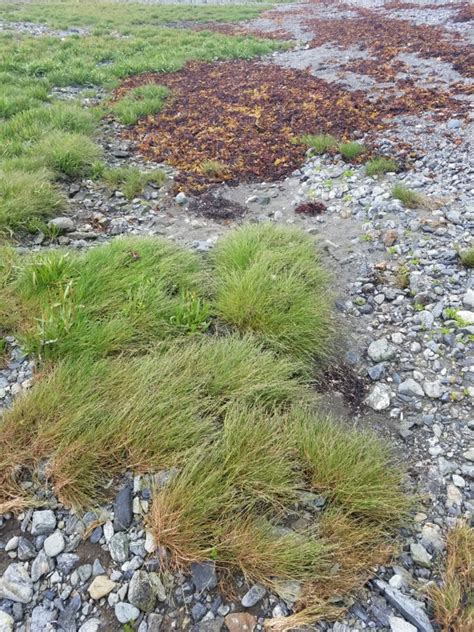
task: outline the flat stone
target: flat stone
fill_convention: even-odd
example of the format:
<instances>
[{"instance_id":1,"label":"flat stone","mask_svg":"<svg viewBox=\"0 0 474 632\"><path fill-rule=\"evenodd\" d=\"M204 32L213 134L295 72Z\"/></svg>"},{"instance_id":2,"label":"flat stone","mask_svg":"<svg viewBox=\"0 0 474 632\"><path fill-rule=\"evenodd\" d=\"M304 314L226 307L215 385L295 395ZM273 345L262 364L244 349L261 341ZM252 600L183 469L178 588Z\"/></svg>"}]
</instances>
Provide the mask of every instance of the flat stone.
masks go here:
<instances>
[{"instance_id":1,"label":"flat stone","mask_svg":"<svg viewBox=\"0 0 474 632\"><path fill-rule=\"evenodd\" d=\"M423 604L405 595L382 580L376 579L374 584L380 592L384 595L386 599L397 611L401 613L406 620L411 623L417 628L418 632L433 632L433 628L424 609Z\"/></svg>"},{"instance_id":2,"label":"flat stone","mask_svg":"<svg viewBox=\"0 0 474 632\"><path fill-rule=\"evenodd\" d=\"M76 620L77 614L81 607L81 599L80 595L76 594L69 601L64 609L60 613L58 619L58 630L61 630L61 632L77 632L77 627Z\"/></svg>"},{"instance_id":3,"label":"flat stone","mask_svg":"<svg viewBox=\"0 0 474 632\"><path fill-rule=\"evenodd\" d=\"M389 621L391 632L417 632L417 628L413 625L405 620L398 617L389 617Z\"/></svg>"},{"instance_id":4,"label":"flat stone","mask_svg":"<svg viewBox=\"0 0 474 632\"><path fill-rule=\"evenodd\" d=\"M27 561L32 559L36 557L37 552L32 542L23 537L19 537L17 551L18 559L22 561Z\"/></svg>"},{"instance_id":5,"label":"flat stone","mask_svg":"<svg viewBox=\"0 0 474 632\"><path fill-rule=\"evenodd\" d=\"M384 337L372 342L369 346L367 352L370 359L375 362L378 363L389 360L395 356L396 352L396 348L389 342L387 338Z\"/></svg>"},{"instance_id":6,"label":"flat stone","mask_svg":"<svg viewBox=\"0 0 474 632\"><path fill-rule=\"evenodd\" d=\"M364 401L366 405L376 411L380 411L385 410L390 407L390 391L391 393L390 387L384 384L376 383L371 389Z\"/></svg>"},{"instance_id":7,"label":"flat stone","mask_svg":"<svg viewBox=\"0 0 474 632\"><path fill-rule=\"evenodd\" d=\"M33 582L37 582L40 578L47 574L51 569L52 564L54 564L46 554L44 550L41 550L32 564L31 569L31 578Z\"/></svg>"},{"instance_id":8,"label":"flat stone","mask_svg":"<svg viewBox=\"0 0 474 632\"><path fill-rule=\"evenodd\" d=\"M126 602L118 602L114 608L115 615L118 621L123 624L136 620L140 615L139 609L132 605Z\"/></svg>"},{"instance_id":9,"label":"flat stone","mask_svg":"<svg viewBox=\"0 0 474 632\"><path fill-rule=\"evenodd\" d=\"M217 585L217 579L214 562L208 561L210 562L196 563L191 564L191 573L193 582L197 592L201 592L204 590L213 590Z\"/></svg>"},{"instance_id":10,"label":"flat stone","mask_svg":"<svg viewBox=\"0 0 474 632\"><path fill-rule=\"evenodd\" d=\"M51 610L41 605L37 605L32 611L31 616L30 628L30 632L43 632L51 630L54 630L53 623L57 617L57 613L55 610Z\"/></svg>"},{"instance_id":11,"label":"flat stone","mask_svg":"<svg viewBox=\"0 0 474 632\"><path fill-rule=\"evenodd\" d=\"M230 632L253 632L256 626L257 621L256 617L248 613L239 612L241 613L234 613L227 615L224 619L225 624Z\"/></svg>"},{"instance_id":12,"label":"flat stone","mask_svg":"<svg viewBox=\"0 0 474 632\"><path fill-rule=\"evenodd\" d=\"M399 384L398 389L399 394L404 395L408 397L423 397L424 393L423 389L419 383L412 378L408 378L408 379L404 381Z\"/></svg>"},{"instance_id":13,"label":"flat stone","mask_svg":"<svg viewBox=\"0 0 474 632\"><path fill-rule=\"evenodd\" d=\"M133 575L128 588L128 599L130 603L145 612L152 612L155 608L157 601L165 601L166 597L166 591L157 573L142 571L144 570L136 570Z\"/></svg>"},{"instance_id":14,"label":"flat stone","mask_svg":"<svg viewBox=\"0 0 474 632\"><path fill-rule=\"evenodd\" d=\"M249 608L255 605L265 596L266 592L265 587L260 584L256 584L251 587L243 597L241 601L242 607Z\"/></svg>"},{"instance_id":15,"label":"flat stone","mask_svg":"<svg viewBox=\"0 0 474 632\"><path fill-rule=\"evenodd\" d=\"M62 553L57 557L56 564L56 568L61 574L66 575L70 573L74 568L76 568L80 561L80 557L76 554L72 553Z\"/></svg>"},{"instance_id":16,"label":"flat stone","mask_svg":"<svg viewBox=\"0 0 474 632\"><path fill-rule=\"evenodd\" d=\"M98 600L108 595L115 588L117 584L109 579L106 575L97 575L94 579L89 586L88 591L90 595L93 600Z\"/></svg>"},{"instance_id":17,"label":"flat stone","mask_svg":"<svg viewBox=\"0 0 474 632\"><path fill-rule=\"evenodd\" d=\"M48 557L55 557L59 555L63 551L65 547L65 541L63 535L60 531L56 531L49 536L48 536L44 542L44 548L45 552Z\"/></svg>"},{"instance_id":18,"label":"flat stone","mask_svg":"<svg viewBox=\"0 0 474 632\"><path fill-rule=\"evenodd\" d=\"M7 599L12 601L26 604L30 602L33 596L33 588L32 581L27 571L23 565L18 563L15 563L8 566L0 579L0 599Z\"/></svg>"},{"instance_id":19,"label":"flat stone","mask_svg":"<svg viewBox=\"0 0 474 632\"><path fill-rule=\"evenodd\" d=\"M156 613L149 613L147 620L148 628L147 632L161 632L162 628L163 615Z\"/></svg>"},{"instance_id":20,"label":"flat stone","mask_svg":"<svg viewBox=\"0 0 474 632\"><path fill-rule=\"evenodd\" d=\"M215 619L201 622L198 628L198 632L221 632L222 628L224 624L224 617L218 617ZM150 632L150 630L147 631Z\"/></svg>"},{"instance_id":21,"label":"flat stone","mask_svg":"<svg viewBox=\"0 0 474 632\"><path fill-rule=\"evenodd\" d=\"M53 532L56 527L56 516L52 510L38 510L33 513L32 520L32 526L31 531L32 535L47 535Z\"/></svg>"},{"instance_id":22,"label":"flat stone","mask_svg":"<svg viewBox=\"0 0 474 632\"><path fill-rule=\"evenodd\" d=\"M98 632L100 628L101 624L100 620L96 618L91 618L85 622L81 625L78 632Z\"/></svg>"},{"instance_id":23,"label":"flat stone","mask_svg":"<svg viewBox=\"0 0 474 632\"><path fill-rule=\"evenodd\" d=\"M468 308L470 309L474 309L474 289L468 289L466 293L463 298L463 305Z\"/></svg>"},{"instance_id":24,"label":"flat stone","mask_svg":"<svg viewBox=\"0 0 474 632\"><path fill-rule=\"evenodd\" d=\"M113 535L108 544L110 554L113 560L118 563L124 563L128 559L129 551L129 537L124 533L120 532Z\"/></svg>"},{"instance_id":25,"label":"flat stone","mask_svg":"<svg viewBox=\"0 0 474 632\"><path fill-rule=\"evenodd\" d=\"M474 311L464 310L459 310L457 313L457 317L469 325L470 325L474 324Z\"/></svg>"},{"instance_id":26,"label":"flat stone","mask_svg":"<svg viewBox=\"0 0 474 632\"><path fill-rule=\"evenodd\" d=\"M53 219L48 222L48 226L56 228L60 233L70 232L75 230L75 223L71 218L67 217L58 217Z\"/></svg>"},{"instance_id":27,"label":"flat stone","mask_svg":"<svg viewBox=\"0 0 474 632\"><path fill-rule=\"evenodd\" d=\"M132 507L133 497L132 485L128 482L118 493L115 499L114 506L114 527L115 531L122 531L128 529L132 523L133 517Z\"/></svg>"}]
</instances>

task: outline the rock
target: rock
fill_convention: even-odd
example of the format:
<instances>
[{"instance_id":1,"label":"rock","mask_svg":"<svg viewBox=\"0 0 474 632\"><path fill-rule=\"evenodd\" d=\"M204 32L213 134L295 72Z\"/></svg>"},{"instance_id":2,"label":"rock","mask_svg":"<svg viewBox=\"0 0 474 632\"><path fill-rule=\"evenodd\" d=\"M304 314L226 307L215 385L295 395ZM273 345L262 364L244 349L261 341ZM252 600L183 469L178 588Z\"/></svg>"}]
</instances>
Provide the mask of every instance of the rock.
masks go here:
<instances>
[{"instance_id":1,"label":"rock","mask_svg":"<svg viewBox=\"0 0 474 632\"><path fill-rule=\"evenodd\" d=\"M26 604L30 602L33 596L33 590L32 581L27 571L23 565L18 563L15 563L8 566L0 579L0 599L7 599L12 601Z\"/></svg>"},{"instance_id":2,"label":"rock","mask_svg":"<svg viewBox=\"0 0 474 632\"><path fill-rule=\"evenodd\" d=\"M194 621L194 622L198 622L205 616L207 612L207 608L201 603L200 602L196 602L191 609L191 615Z\"/></svg>"},{"instance_id":3,"label":"rock","mask_svg":"<svg viewBox=\"0 0 474 632\"><path fill-rule=\"evenodd\" d=\"M423 383L423 390L427 396L433 399L439 399L442 395L442 383L436 380L432 382L427 381Z\"/></svg>"},{"instance_id":4,"label":"rock","mask_svg":"<svg viewBox=\"0 0 474 632\"><path fill-rule=\"evenodd\" d=\"M266 592L265 587L260 584L256 584L251 587L243 597L241 601L242 607L249 608L255 605L265 596Z\"/></svg>"},{"instance_id":5,"label":"rock","mask_svg":"<svg viewBox=\"0 0 474 632\"><path fill-rule=\"evenodd\" d=\"M129 551L129 537L124 533L120 532L113 535L108 544L110 554L113 560L118 563L123 563L128 559Z\"/></svg>"},{"instance_id":6,"label":"rock","mask_svg":"<svg viewBox=\"0 0 474 632\"><path fill-rule=\"evenodd\" d=\"M76 568L80 560L79 556L73 553L62 553L57 557L56 564L56 568L61 574L66 575L70 574L73 569Z\"/></svg>"},{"instance_id":7,"label":"rock","mask_svg":"<svg viewBox=\"0 0 474 632\"><path fill-rule=\"evenodd\" d=\"M163 616L159 614L155 613L150 613L147 618L148 628L148 632L161 632L162 626Z\"/></svg>"},{"instance_id":8,"label":"rock","mask_svg":"<svg viewBox=\"0 0 474 632\"><path fill-rule=\"evenodd\" d=\"M455 509L459 510L462 504L462 494L456 486L452 484L447 484L447 499L446 504L448 508Z\"/></svg>"},{"instance_id":9,"label":"rock","mask_svg":"<svg viewBox=\"0 0 474 632\"><path fill-rule=\"evenodd\" d=\"M48 226L57 230L61 233L71 232L75 230L75 223L71 218L67 217L58 217L53 219L48 222Z\"/></svg>"},{"instance_id":10,"label":"rock","mask_svg":"<svg viewBox=\"0 0 474 632\"><path fill-rule=\"evenodd\" d=\"M364 401L366 405L376 411L384 410L390 407L390 387L384 384L377 383L373 386Z\"/></svg>"},{"instance_id":11,"label":"rock","mask_svg":"<svg viewBox=\"0 0 474 632\"><path fill-rule=\"evenodd\" d=\"M474 289L468 289L466 293L463 298L463 305L468 308L470 309L474 309Z\"/></svg>"},{"instance_id":12,"label":"rock","mask_svg":"<svg viewBox=\"0 0 474 632\"><path fill-rule=\"evenodd\" d=\"M404 395L408 397L424 397L424 392L420 384L412 378L408 378L408 379L404 381L399 384L398 389L399 394Z\"/></svg>"},{"instance_id":13,"label":"rock","mask_svg":"<svg viewBox=\"0 0 474 632\"><path fill-rule=\"evenodd\" d=\"M406 620L414 625L419 632L433 632L433 628L426 613L422 604L405 595L382 580L376 579L374 584L380 592L384 595L386 599L397 611L401 613Z\"/></svg>"},{"instance_id":14,"label":"rock","mask_svg":"<svg viewBox=\"0 0 474 632\"><path fill-rule=\"evenodd\" d=\"M217 578L215 570L215 564L212 562L206 562L202 563L195 563L191 564L191 573L193 582L197 592L201 592L204 590L213 590L217 585Z\"/></svg>"},{"instance_id":15,"label":"rock","mask_svg":"<svg viewBox=\"0 0 474 632\"><path fill-rule=\"evenodd\" d=\"M19 540L20 538L17 536L13 536L15 537L10 538L6 544L4 550L7 553L16 550L18 546Z\"/></svg>"},{"instance_id":16,"label":"rock","mask_svg":"<svg viewBox=\"0 0 474 632\"><path fill-rule=\"evenodd\" d=\"M224 620L225 624L230 632L253 632L256 626L257 621L256 617L248 613L233 613L226 616Z\"/></svg>"},{"instance_id":17,"label":"rock","mask_svg":"<svg viewBox=\"0 0 474 632\"><path fill-rule=\"evenodd\" d=\"M224 617L218 617L213 620L205 621L201 622L198 628L198 632L221 632L222 628L224 624ZM147 631L150 632L150 630Z\"/></svg>"},{"instance_id":18,"label":"rock","mask_svg":"<svg viewBox=\"0 0 474 632\"><path fill-rule=\"evenodd\" d=\"M302 583L295 580L276 580L275 583L275 592L279 595L281 599L288 603L294 603L301 597L303 588Z\"/></svg>"},{"instance_id":19,"label":"rock","mask_svg":"<svg viewBox=\"0 0 474 632\"><path fill-rule=\"evenodd\" d=\"M395 356L396 352L396 348L389 342L387 338L384 337L372 342L369 346L367 352L370 359L375 362L378 363L389 360Z\"/></svg>"},{"instance_id":20,"label":"rock","mask_svg":"<svg viewBox=\"0 0 474 632\"><path fill-rule=\"evenodd\" d=\"M95 618L91 618L81 625L78 632L98 632L100 628L101 623L99 619Z\"/></svg>"},{"instance_id":21,"label":"rock","mask_svg":"<svg viewBox=\"0 0 474 632\"><path fill-rule=\"evenodd\" d=\"M424 311L419 312L416 317L416 321L419 325L425 329L431 329L434 322L434 317L431 312L427 310L422 310Z\"/></svg>"},{"instance_id":22,"label":"rock","mask_svg":"<svg viewBox=\"0 0 474 632\"><path fill-rule=\"evenodd\" d=\"M431 568L431 557L426 550L422 544L418 543L411 543L410 546L410 551L413 561L420 566L427 568Z\"/></svg>"},{"instance_id":23,"label":"rock","mask_svg":"<svg viewBox=\"0 0 474 632\"><path fill-rule=\"evenodd\" d=\"M44 548L45 552L48 557L55 557L59 555L63 551L65 547L65 541L63 535L60 531L56 531L49 536L48 536L44 542Z\"/></svg>"},{"instance_id":24,"label":"rock","mask_svg":"<svg viewBox=\"0 0 474 632\"><path fill-rule=\"evenodd\" d=\"M398 238L398 234L397 230L393 229L387 230L383 237L383 242L386 247L390 247L392 246L397 242Z\"/></svg>"},{"instance_id":25,"label":"rock","mask_svg":"<svg viewBox=\"0 0 474 632\"><path fill-rule=\"evenodd\" d=\"M14 619L8 614L2 610L0 610L0 632L13 632L14 628Z\"/></svg>"},{"instance_id":26,"label":"rock","mask_svg":"<svg viewBox=\"0 0 474 632\"><path fill-rule=\"evenodd\" d=\"M390 627L392 632L417 632L417 628L403 619L396 617L389 617L389 621Z\"/></svg>"},{"instance_id":27,"label":"rock","mask_svg":"<svg viewBox=\"0 0 474 632\"><path fill-rule=\"evenodd\" d=\"M115 499L114 506L114 522L113 524L115 531L122 531L128 529L132 523L133 515L132 509L133 497L132 485L128 482L118 493Z\"/></svg>"},{"instance_id":28,"label":"rock","mask_svg":"<svg viewBox=\"0 0 474 632\"><path fill-rule=\"evenodd\" d=\"M145 540L144 547L146 552L151 554L155 552L157 548L157 546L155 538L152 532L147 530L145 534Z\"/></svg>"},{"instance_id":29,"label":"rock","mask_svg":"<svg viewBox=\"0 0 474 632\"><path fill-rule=\"evenodd\" d=\"M51 510L38 510L33 513L32 522L32 526L31 531L32 535L47 535L53 532L56 527L56 518L54 512Z\"/></svg>"},{"instance_id":30,"label":"rock","mask_svg":"<svg viewBox=\"0 0 474 632\"><path fill-rule=\"evenodd\" d=\"M106 575L97 575L94 579L89 586L88 591L90 595L93 600L98 600L108 595L115 588L117 584L109 579Z\"/></svg>"},{"instance_id":31,"label":"rock","mask_svg":"<svg viewBox=\"0 0 474 632\"><path fill-rule=\"evenodd\" d=\"M37 557L33 562L31 568L31 578L33 582L37 582L40 578L47 574L51 569L51 565L53 564L46 554L44 550L41 550Z\"/></svg>"},{"instance_id":32,"label":"rock","mask_svg":"<svg viewBox=\"0 0 474 632\"><path fill-rule=\"evenodd\" d=\"M385 372L385 364L383 363L379 363L377 364L367 368L367 372L371 380L375 381L380 380L383 376Z\"/></svg>"},{"instance_id":33,"label":"rock","mask_svg":"<svg viewBox=\"0 0 474 632\"><path fill-rule=\"evenodd\" d=\"M138 569L133 575L128 588L128 599L130 603L145 612L150 612L154 610L157 600L162 601L166 601L166 591L157 573L143 571Z\"/></svg>"},{"instance_id":34,"label":"rock","mask_svg":"<svg viewBox=\"0 0 474 632\"><path fill-rule=\"evenodd\" d=\"M474 447L469 449L463 453L463 456L468 460L472 462L474 462Z\"/></svg>"},{"instance_id":35,"label":"rock","mask_svg":"<svg viewBox=\"0 0 474 632\"><path fill-rule=\"evenodd\" d=\"M34 546L30 541L23 537L19 537L17 551L18 559L22 561L30 560L36 557L37 552Z\"/></svg>"},{"instance_id":36,"label":"rock","mask_svg":"<svg viewBox=\"0 0 474 632\"><path fill-rule=\"evenodd\" d=\"M188 198L187 197L183 192L179 192L175 197L175 199L176 203L180 205L184 205L188 202Z\"/></svg>"},{"instance_id":37,"label":"rock","mask_svg":"<svg viewBox=\"0 0 474 632\"><path fill-rule=\"evenodd\" d=\"M464 324L470 325L474 324L474 311L463 310L459 310L457 313L457 318L461 320Z\"/></svg>"},{"instance_id":38,"label":"rock","mask_svg":"<svg viewBox=\"0 0 474 632\"><path fill-rule=\"evenodd\" d=\"M43 632L56 629L54 625L53 627L53 622L55 622L57 615L56 611L48 609L40 605L35 607L32 611L31 615L30 632Z\"/></svg>"},{"instance_id":39,"label":"rock","mask_svg":"<svg viewBox=\"0 0 474 632\"><path fill-rule=\"evenodd\" d=\"M61 630L61 632L77 632L76 617L78 612L81 607L81 597L76 593L69 601L64 609L60 613L58 619L58 630Z\"/></svg>"},{"instance_id":40,"label":"rock","mask_svg":"<svg viewBox=\"0 0 474 632\"><path fill-rule=\"evenodd\" d=\"M123 624L136 620L140 615L140 611L134 606L126 602L118 602L114 608L115 615L118 621Z\"/></svg>"}]
</instances>

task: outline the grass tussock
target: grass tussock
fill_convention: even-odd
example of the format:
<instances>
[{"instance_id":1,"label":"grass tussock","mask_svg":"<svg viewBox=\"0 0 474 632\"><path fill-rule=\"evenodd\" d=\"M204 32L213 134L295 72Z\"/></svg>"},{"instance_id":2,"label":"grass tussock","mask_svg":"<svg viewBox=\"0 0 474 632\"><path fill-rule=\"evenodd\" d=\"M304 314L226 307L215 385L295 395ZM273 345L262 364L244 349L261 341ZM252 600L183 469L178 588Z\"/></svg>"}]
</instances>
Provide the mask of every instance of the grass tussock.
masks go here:
<instances>
[{"instance_id":1,"label":"grass tussock","mask_svg":"<svg viewBox=\"0 0 474 632\"><path fill-rule=\"evenodd\" d=\"M338 151L346 161L350 161L354 160L363 154L367 151L366 147L362 144L355 141L344 143L338 146Z\"/></svg>"},{"instance_id":2,"label":"grass tussock","mask_svg":"<svg viewBox=\"0 0 474 632\"><path fill-rule=\"evenodd\" d=\"M390 158L382 157L377 157L372 159L366 163L366 172L368 176L380 175L391 172L395 172L399 169L396 161Z\"/></svg>"},{"instance_id":3,"label":"grass tussock","mask_svg":"<svg viewBox=\"0 0 474 632\"><path fill-rule=\"evenodd\" d=\"M392 197L393 197L401 201L404 206L411 209L419 207L423 205L423 199L422 195L400 183L397 183L392 189Z\"/></svg>"},{"instance_id":4,"label":"grass tussock","mask_svg":"<svg viewBox=\"0 0 474 632\"><path fill-rule=\"evenodd\" d=\"M102 153L98 145L83 134L57 131L42 139L31 151L39 154L47 167L60 175L70 177L86 177L91 175L94 171L94 167L101 157Z\"/></svg>"},{"instance_id":5,"label":"grass tussock","mask_svg":"<svg viewBox=\"0 0 474 632\"><path fill-rule=\"evenodd\" d=\"M166 176L163 171L157 169L150 171L142 171L135 167L116 167L105 170L102 176L103 180L111 187L120 190L128 200L130 200L142 193L144 188L149 184L151 184L159 187L163 185L166 180Z\"/></svg>"},{"instance_id":6,"label":"grass tussock","mask_svg":"<svg viewBox=\"0 0 474 632\"><path fill-rule=\"evenodd\" d=\"M471 247L460 252L460 259L463 266L470 269L470 268L474 268L474 247Z\"/></svg>"},{"instance_id":7,"label":"grass tussock","mask_svg":"<svg viewBox=\"0 0 474 632\"><path fill-rule=\"evenodd\" d=\"M324 357L330 346L332 326L325 274L319 264L312 239L300 231L284 229L269 224L249 227L235 231L220 241L214 254L216 307L217 315L226 323L240 330L254 333L271 348L300 357Z\"/></svg>"},{"instance_id":8,"label":"grass tussock","mask_svg":"<svg viewBox=\"0 0 474 632\"><path fill-rule=\"evenodd\" d=\"M218 161L212 160L206 160L201 163L200 167L200 171L205 175L212 178L219 178L223 176L226 170L226 166Z\"/></svg>"},{"instance_id":9,"label":"grass tussock","mask_svg":"<svg viewBox=\"0 0 474 632\"><path fill-rule=\"evenodd\" d=\"M135 123L142 117L158 113L162 108L169 94L169 90L164 86L153 84L148 84L131 89L126 95L112 105L111 108L120 122L126 125L131 125Z\"/></svg>"},{"instance_id":10,"label":"grass tussock","mask_svg":"<svg viewBox=\"0 0 474 632\"><path fill-rule=\"evenodd\" d=\"M337 147L338 143L337 139L333 136L328 134L318 134L320 135L305 134L298 138L297 141L309 147L313 153L317 155L321 155Z\"/></svg>"},{"instance_id":11,"label":"grass tussock","mask_svg":"<svg viewBox=\"0 0 474 632\"><path fill-rule=\"evenodd\" d=\"M462 632L474 628L474 597L472 591L474 580L474 531L468 524L460 522L448 533L444 571L443 571L440 585L430 589L428 594L432 602L436 621L442 630L449 632Z\"/></svg>"}]
</instances>

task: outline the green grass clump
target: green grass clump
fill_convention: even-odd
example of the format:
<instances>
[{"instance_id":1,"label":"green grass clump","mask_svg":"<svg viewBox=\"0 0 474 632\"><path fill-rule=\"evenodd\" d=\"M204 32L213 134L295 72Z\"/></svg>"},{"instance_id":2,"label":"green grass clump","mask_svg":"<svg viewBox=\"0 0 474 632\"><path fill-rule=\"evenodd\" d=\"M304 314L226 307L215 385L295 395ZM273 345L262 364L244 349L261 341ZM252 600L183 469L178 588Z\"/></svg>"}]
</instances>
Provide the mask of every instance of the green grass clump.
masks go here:
<instances>
[{"instance_id":1,"label":"green grass clump","mask_svg":"<svg viewBox=\"0 0 474 632\"><path fill-rule=\"evenodd\" d=\"M58 250L34 257L18 270L16 284L18 293L30 306L31 320L24 323L23 340L28 349L46 358L76 357L83 354L99 357L123 350L146 349L152 341L208 328L209 308L201 290L203 278L198 258L191 253L177 248L165 240L128 238L118 240L80 255L76 255Z\"/></svg>"},{"instance_id":2,"label":"green grass clump","mask_svg":"<svg viewBox=\"0 0 474 632\"><path fill-rule=\"evenodd\" d=\"M160 186L164 184L166 177L163 171L157 169L145 172L135 167L117 167L105 170L102 176L105 182L113 188L121 190L125 197L130 200L139 195L147 184L153 184Z\"/></svg>"},{"instance_id":3,"label":"green grass clump","mask_svg":"<svg viewBox=\"0 0 474 632\"><path fill-rule=\"evenodd\" d=\"M341 154L344 159L348 161L354 160L367 151L365 146L363 144L356 142L349 142L338 145L338 150Z\"/></svg>"},{"instance_id":4,"label":"green grass clump","mask_svg":"<svg viewBox=\"0 0 474 632\"><path fill-rule=\"evenodd\" d=\"M7 119L23 111L40 106L44 102L48 101L48 85L39 79L33 80L20 81L13 75L6 73L0 77L0 84L2 87L2 93L0 96L0 119Z\"/></svg>"},{"instance_id":5,"label":"green grass clump","mask_svg":"<svg viewBox=\"0 0 474 632\"><path fill-rule=\"evenodd\" d=\"M467 249L460 252L460 259L463 266L467 268L474 268L474 247L472 247Z\"/></svg>"},{"instance_id":6,"label":"green grass clump","mask_svg":"<svg viewBox=\"0 0 474 632\"><path fill-rule=\"evenodd\" d=\"M338 143L337 139L333 136L325 134L317 135L305 134L298 138L298 142L307 145L311 149L314 154L321 155L327 152L332 149L336 148Z\"/></svg>"},{"instance_id":7,"label":"green grass clump","mask_svg":"<svg viewBox=\"0 0 474 632\"><path fill-rule=\"evenodd\" d=\"M377 175L384 174L388 172L393 172L397 171L398 167L397 163L392 159L384 157L378 157L371 160L366 163L366 172L368 176L372 176Z\"/></svg>"},{"instance_id":8,"label":"green grass clump","mask_svg":"<svg viewBox=\"0 0 474 632\"><path fill-rule=\"evenodd\" d=\"M168 87L152 84L148 84L134 88L128 92L111 106L112 111L115 113L119 121L127 126L135 123L142 117L158 113L162 108L169 93Z\"/></svg>"},{"instance_id":9,"label":"green grass clump","mask_svg":"<svg viewBox=\"0 0 474 632\"><path fill-rule=\"evenodd\" d=\"M397 183L392 189L392 196L397 199L401 201L405 207L410 208L416 208L422 205L423 199L421 195L415 191L411 189L400 183Z\"/></svg>"},{"instance_id":10,"label":"green grass clump","mask_svg":"<svg viewBox=\"0 0 474 632\"><path fill-rule=\"evenodd\" d=\"M50 174L44 170L28 172L17 170L2 171L0 163L0 234L7 235L12 231L27 230L33 226L34 222L50 217L62 209L66 201L59 191L50 181Z\"/></svg>"},{"instance_id":11,"label":"green grass clump","mask_svg":"<svg viewBox=\"0 0 474 632\"><path fill-rule=\"evenodd\" d=\"M254 333L271 348L303 358L324 357L330 348L331 332L330 300L327 292L326 276L318 262L313 240L302 232L268 225L247 226L224 237L216 247L214 255L216 312L221 320L241 331Z\"/></svg>"},{"instance_id":12,"label":"green grass clump","mask_svg":"<svg viewBox=\"0 0 474 632\"><path fill-rule=\"evenodd\" d=\"M46 166L55 172L60 175L71 177L81 177L90 176L94 171L95 166L102 156L101 148L89 138L82 134L57 131L48 135L31 149L32 155L40 155Z\"/></svg>"}]
</instances>

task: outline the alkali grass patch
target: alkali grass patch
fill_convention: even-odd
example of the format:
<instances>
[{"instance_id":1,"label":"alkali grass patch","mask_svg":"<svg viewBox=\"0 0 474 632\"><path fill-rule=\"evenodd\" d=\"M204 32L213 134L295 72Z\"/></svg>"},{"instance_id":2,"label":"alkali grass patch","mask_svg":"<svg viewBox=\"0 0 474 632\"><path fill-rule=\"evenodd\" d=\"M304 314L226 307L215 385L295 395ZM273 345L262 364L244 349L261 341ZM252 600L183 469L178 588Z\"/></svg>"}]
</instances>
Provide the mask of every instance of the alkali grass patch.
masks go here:
<instances>
[{"instance_id":1,"label":"alkali grass patch","mask_svg":"<svg viewBox=\"0 0 474 632\"><path fill-rule=\"evenodd\" d=\"M459 254L462 265L467 268L474 268L474 246L472 246L466 249L462 250L461 250Z\"/></svg>"},{"instance_id":2,"label":"alkali grass patch","mask_svg":"<svg viewBox=\"0 0 474 632\"><path fill-rule=\"evenodd\" d=\"M424 202L424 198L421 194L414 190L408 187L402 183L396 183L392 189L392 196L397 199L401 201L404 206L411 209L423 206Z\"/></svg>"},{"instance_id":3,"label":"alkali grass patch","mask_svg":"<svg viewBox=\"0 0 474 632\"><path fill-rule=\"evenodd\" d=\"M147 85L139 86L131 91L122 99L114 103L111 108L120 122L126 125L134 124L142 117L149 115L158 113L162 108L170 91L164 86L149 84Z\"/></svg>"},{"instance_id":4,"label":"alkali grass patch","mask_svg":"<svg viewBox=\"0 0 474 632\"><path fill-rule=\"evenodd\" d=\"M474 628L474 596L472 590L474 579L474 530L466 522L459 522L449 531L447 538L445 559L439 583L428 590L428 595L432 603L436 621L442 630L453 632L462 632Z\"/></svg>"},{"instance_id":5,"label":"alkali grass patch","mask_svg":"<svg viewBox=\"0 0 474 632\"><path fill-rule=\"evenodd\" d=\"M104 169L101 177L106 183L110 187L120 190L128 200L130 200L142 193L145 187L150 184L159 187L165 183L166 179L166 175L162 170L156 169L148 171L143 171L136 167L115 167Z\"/></svg>"},{"instance_id":6,"label":"alkali grass patch","mask_svg":"<svg viewBox=\"0 0 474 632\"><path fill-rule=\"evenodd\" d=\"M275 350L307 359L311 357L324 358L333 344L333 325L326 273L318 261L314 241L301 231L268 225L248 226L233 232L220 240L213 255L216 314L222 321L242 331L251 332Z\"/></svg>"}]
</instances>

